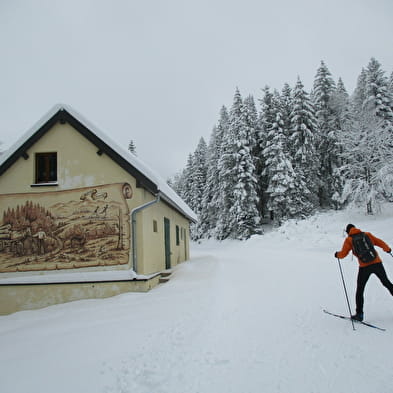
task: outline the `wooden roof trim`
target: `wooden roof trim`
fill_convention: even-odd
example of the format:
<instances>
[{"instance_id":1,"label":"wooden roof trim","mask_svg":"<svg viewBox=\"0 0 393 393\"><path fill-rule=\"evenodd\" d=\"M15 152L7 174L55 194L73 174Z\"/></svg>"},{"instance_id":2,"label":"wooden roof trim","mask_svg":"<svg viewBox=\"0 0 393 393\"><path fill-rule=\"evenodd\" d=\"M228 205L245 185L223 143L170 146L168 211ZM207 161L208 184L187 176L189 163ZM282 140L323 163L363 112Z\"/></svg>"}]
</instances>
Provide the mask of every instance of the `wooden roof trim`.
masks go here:
<instances>
[{"instance_id":1,"label":"wooden roof trim","mask_svg":"<svg viewBox=\"0 0 393 393\"><path fill-rule=\"evenodd\" d=\"M50 119L27 140L7 158L0 166L0 176L10 167L21 157L25 157L29 148L35 143L51 128L56 124L58 120L53 117Z\"/></svg>"}]
</instances>

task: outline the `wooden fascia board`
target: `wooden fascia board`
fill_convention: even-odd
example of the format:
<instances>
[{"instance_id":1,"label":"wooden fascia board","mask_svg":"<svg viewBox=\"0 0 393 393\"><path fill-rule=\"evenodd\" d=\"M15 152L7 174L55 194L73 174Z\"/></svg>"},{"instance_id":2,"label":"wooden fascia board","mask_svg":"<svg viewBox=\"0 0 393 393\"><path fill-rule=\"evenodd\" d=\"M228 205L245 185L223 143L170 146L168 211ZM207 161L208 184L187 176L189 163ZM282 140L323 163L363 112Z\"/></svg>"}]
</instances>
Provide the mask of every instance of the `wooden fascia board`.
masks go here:
<instances>
[{"instance_id":1,"label":"wooden fascia board","mask_svg":"<svg viewBox=\"0 0 393 393\"><path fill-rule=\"evenodd\" d=\"M35 143L51 128L57 123L56 115L50 119L41 127L28 139L13 153L8 158L0 167L0 176L20 158L25 156L28 149Z\"/></svg>"}]
</instances>

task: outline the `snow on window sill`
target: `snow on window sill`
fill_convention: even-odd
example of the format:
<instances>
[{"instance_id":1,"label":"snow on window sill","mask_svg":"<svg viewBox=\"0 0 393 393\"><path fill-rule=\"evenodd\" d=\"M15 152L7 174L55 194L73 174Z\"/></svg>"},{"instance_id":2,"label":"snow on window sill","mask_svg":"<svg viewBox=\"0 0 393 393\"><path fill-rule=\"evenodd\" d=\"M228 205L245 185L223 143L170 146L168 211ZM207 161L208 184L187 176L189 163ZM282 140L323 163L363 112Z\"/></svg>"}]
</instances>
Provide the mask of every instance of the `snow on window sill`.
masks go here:
<instances>
[{"instance_id":1,"label":"snow on window sill","mask_svg":"<svg viewBox=\"0 0 393 393\"><path fill-rule=\"evenodd\" d=\"M58 186L58 182L56 181L57 182L53 182L37 183L31 184L31 187L36 187L53 186Z\"/></svg>"}]
</instances>

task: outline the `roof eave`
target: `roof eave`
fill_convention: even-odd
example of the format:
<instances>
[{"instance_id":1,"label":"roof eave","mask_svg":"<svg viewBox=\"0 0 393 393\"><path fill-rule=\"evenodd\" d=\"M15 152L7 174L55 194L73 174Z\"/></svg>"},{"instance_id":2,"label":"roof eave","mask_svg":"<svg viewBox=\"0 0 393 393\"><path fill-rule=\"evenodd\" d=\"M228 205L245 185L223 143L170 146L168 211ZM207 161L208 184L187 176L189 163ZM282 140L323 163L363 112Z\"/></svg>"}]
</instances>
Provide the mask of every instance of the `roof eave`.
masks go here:
<instances>
[{"instance_id":1,"label":"roof eave","mask_svg":"<svg viewBox=\"0 0 393 393\"><path fill-rule=\"evenodd\" d=\"M192 214L193 212L188 213L174 202L174 201L167 196L161 191L159 191L159 193L161 200L163 200L167 203L174 208L186 218L193 223L197 223L199 221L198 220L195 214Z\"/></svg>"}]
</instances>

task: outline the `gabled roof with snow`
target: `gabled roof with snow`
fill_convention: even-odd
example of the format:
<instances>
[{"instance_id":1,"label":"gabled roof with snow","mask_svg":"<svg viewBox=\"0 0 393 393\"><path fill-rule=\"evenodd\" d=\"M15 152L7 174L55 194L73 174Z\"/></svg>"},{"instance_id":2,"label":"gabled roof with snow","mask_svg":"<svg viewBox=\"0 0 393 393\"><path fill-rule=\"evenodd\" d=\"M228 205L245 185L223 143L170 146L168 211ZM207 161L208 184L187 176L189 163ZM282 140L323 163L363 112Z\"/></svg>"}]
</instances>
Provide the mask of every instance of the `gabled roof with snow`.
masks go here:
<instances>
[{"instance_id":1,"label":"gabled roof with snow","mask_svg":"<svg viewBox=\"0 0 393 393\"><path fill-rule=\"evenodd\" d=\"M174 208L191 221L196 222L197 218L195 214L189 207L164 180L137 157L119 146L104 133L73 109L66 105L60 104L55 106L31 128L7 151L0 155L0 176L21 157L26 156L27 150L58 122L63 123L68 123L98 148L99 153L104 153L130 174L136 178L138 184L163 200Z\"/></svg>"}]
</instances>

